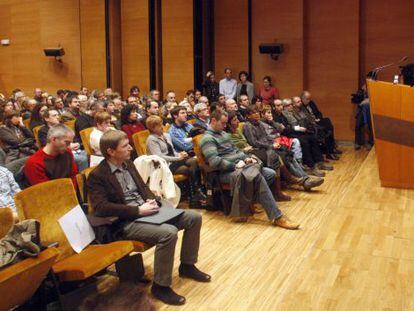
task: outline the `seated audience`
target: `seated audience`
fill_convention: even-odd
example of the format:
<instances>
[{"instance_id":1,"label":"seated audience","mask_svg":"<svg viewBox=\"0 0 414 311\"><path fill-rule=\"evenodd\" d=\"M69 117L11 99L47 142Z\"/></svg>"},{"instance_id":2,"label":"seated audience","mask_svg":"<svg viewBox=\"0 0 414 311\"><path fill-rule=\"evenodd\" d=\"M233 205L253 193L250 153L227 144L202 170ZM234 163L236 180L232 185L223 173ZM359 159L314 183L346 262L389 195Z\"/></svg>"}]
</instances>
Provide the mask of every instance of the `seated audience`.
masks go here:
<instances>
[{"instance_id":1,"label":"seated audience","mask_svg":"<svg viewBox=\"0 0 414 311\"><path fill-rule=\"evenodd\" d=\"M149 136L146 141L147 149L147 154L156 155L166 160L169 165L170 169L173 174L181 174L189 177L190 195L190 207L197 207L200 205L206 205L206 197L202 190L202 187L200 171L195 157L190 157L188 153L184 151L178 152L173 148L173 146L170 135L167 133L163 133L163 128L162 119L158 116L149 116L146 121L146 125L151 134Z\"/></svg>"},{"instance_id":2,"label":"seated audience","mask_svg":"<svg viewBox=\"0 0 414 311\"><path fill-rule=\"evenodd\" d=\"M62 99L59 97L52 99L53 107L50 108L53 108L58 112L59 116L62 116L65 111L63 99Z\"/></svg>"},{"instance_id":3,"label":"seated audience","mask_svg":"<svg viewBox=\"0 0 414 311\"><path fill-rule=\"evenodd\" d=\"M187 112L186 107L178 106L171 111L172 117L174 121L169 129L169 133L171 136L174 147L178 152L184 151L188 153L193 153L193 148L194 148L190 134L191 130L193 129L193 125L187 122Z\"/></svg>"},{"instance_id":4,"label":"seated audience","mask_svg":"<svg viewBox=\"0 0 414 311\"><path fill-rule=\"evenodd\" d=\"M197 104L198 103L201 96L203 95L201 90L197 89L194 90L194 95L195 99L194 104Z\"/></svg>"},{"instance_id":5,"label":"seated audience","mask_svg":"<svg viewBox=\"0 0 414 311\"><path fill-rule=\"evenodd\" d=\"M272 110L269 107L264 109L261 113L262 118L261 120L265 126L266 134L270 137L277 140L280 144L285 146L292 151L295 159L300 163L302 163L302 151L301 147L300 142L297 138L288 138L287 136L283 136L282 133L285 128L283 124L275 122L273 118Z\"/></svg>"},{"instance_id":6,"label":"seated audience","mask_svg":"<svg viewBox=\"0 0 414 311\"><path fill-rule=\"evenodd\" d=\"M126 133L130 143L133 147L133 140L132 135L138 132L145 130L145 126L142 122L138 121L138 115L136 106L129 104L121 109L121 129Z\"/></svg>"},{"instance_id":7,"label":"seated audience","mask_svg":"<svg viewBox=\"0 0 414 311\"><path fill-rule=\"evenodd\" d=\"M97 112L104 111L103 102L101 101L91 101L88 105L87 109L85 112L81 112L80 116L76 119L75 124L75 141L80 143L82 147L82 142L80 136L80 132L85 129L96 126L95 125L95 116Z\"/></svg>"},{"instance_id":8,"label":"seated audience","mask_svg":"<svg viewBox=\"0 0 414 311\"><path fill-rule=\"evenodd\" d=\"M38 137L41 147L44 147L47 143L47 136L50 128L60 123L59 119L59 115L56 110L51 109L44 112L44 123L45 125L40 128L38 133ZM78 171L82 171L88 167L88 156L85 150L82 150L80 143L76 142L72 142L69 147L72 151L78 170Z\"/></svg>"},{"instance_id":9,"label":"seated audience","mask_svg":"<svg viewBox=\"0 0 414 311\"><path fill-rule=\"evenodd\" d=\"M228 121L227 113L219 110L217 110L212 113L210 121L210 127L205 133L201 141L201 149L207 163L211 167L220 171L220 180L224 183L229 183L232 175L239 168L241 168L247 164L257 163L257 160L237 149L230 140L230 135L224 131ZM268 218L273 225L288 229L295 229L299 228L299 224L294 223L287 218L278 207L273 195L276 172L271 169L265 167L261 169L259 193L257 193L258 201L264 208Z\"/></svg>"},{"instance_id":10,"label":"seated audience","mask_svg":"<svg viewBox=\"0 0 414 311\"><path fill-rule=\"evenodd\" d=\"M34 137L31 131L25 127L20 116L18 112L12 111L5 115L4 126L0 127L0 139L2 143L2 147L7 156L6 161L7 163L18 159L24 158L31 155L35 153L38 148L37 148Z\"/></svg>"},{"instance_id":11,"label":"seated audience","mask_svg":"<svg viewBox=\"0 0 414 311\"><path fill-rule=\"evenodd\" d=\"M329 139L330 134L323 131L322 127L319 127L316 121L314 116L305 108L300 97L296 96L292 98L293 106L293 114L297 121L299 125L306 129L306 132L310 134L315 136L319 143L321 148L326 155L331 155L330 159L338 160L339 158L335 155L329 153L334 151L333 150L335 144L332 140L332 138ZM328 142L332 144L330 146Z\"/></svg>"},{"instance_id":12,"label":"seated audience","mask_svg":"<svg viewBox=\"0 0 414 311\"><path fill-rule=\"evenodd\" d=\"M263 79L263 85L260 87L258 96L259 95L262 99L264 105L265 104L270 105L274 99L278 99L279 97L279 93L278 89L273 86L272 85L272 80L270 76L265 76Z\"/></svg>"},{"instance_id":13,"label":"seated audience","mask_svg":"<svg viewBox=\"0 0 414 311\"><path fill-rule=\"evenodd\" d=\"M238 106L235 100L233 99L229 99L225 101L225 111L228 113L233 112L231 111L235 112L240 122L245 122L245 119L238 109Z\"/></svg>"},{"instance_id":14,"label":"seated audience","mask_svg":"<svg viewBox=\"0 0 414 311\"><path fill-rule=\"evenodd\" d=\"M292 183L300 184L303 185L306 190L319 186L323 183L323 179L315 179L309 178L300 165L290 156L290 152L286 148L276 141L274 137L267 135L264 123L260 121L260 115L255 105L250 105L247 110L247 115L248 119L243 128L243 134L249 144L257 150L257 156L262 160L264 165L276 171L281 167L281 163L284 163L283 168L281 171L283 178L290 182L295 181L290 175L289 172L302 179Z\"/></svg>"},{"instance_id":15,"label":"seated audience","mask_svg":"<svg viewBox=\"0 0 414 311\"><path fill-rule=\"evenodd\" d=\"M90 145L94 153L94 155L102 156L102 154L99 146L100 140L102 136L106 131L110 130L114 130L114 129L111 125L111 115L105 111L101 111L95 114L95 121L96 125L93 129L90 135Z\"/></svg>"},{"instance_id":16,"label":"seated audience","mask_svg":"<svg viewBox=\"0 0 414 311\"><path fill-rule=\"evenodd\" d=\"M46 104L38 104L33 108L32 113L30 118L29 127L32 132L34 127L40 126L44 124L43 120L43 116L42 114L48 109Z\"/></svg>"},{"instance_id":17,"label":"seated audience","mask_svg":"<svg viewBox=\"0 0 414 311\"><path fill-rule=\"evenodd\" d=\"M343 153L337 148L334 135L334 127L330 119L331 118L324 117L318 108L316 104L312 99L311 93L308 91L303 91L301 95L303 106L312 116L315 120L317 125L324 131L325 135L325 139L327 147L327 157L330 159L338 160L338 155Z\"/></svg>"},{"instance_id":18,"label":"seated audience","mask_svg":"<svg viewBox=\"0 0 414 311\"><path fill-rule=\"evenodd\" d=\"M285 128L284 132L286 136L298 138L301 144L303 156L303 163L309 174L322 177L325 173L318 171L324 169L329 169L329 165L324 163L324 158L315 135L312 133L308 133L306 128L299 125L299 120L295 116L293 112L293 104L291 99L284 99L282 108L276 104L276 109L278 109L278 116L276 121L283 124Z\"/></svg>"},{"instance_id":19,"label":"seated audience","mask_svg":"<svg viewBox=\"0 0 414 311\"><path fill-rule=\"evenodd\" d=\"M209 124L209 120L210 112L207 105L204 103L197 103L194 108L194 112L196 116L196 120L194 124L194 127L200 129L204 131L207 130Z\"/></svg>"},{"instance_id":20,"label":"seated audience","mask_svg":"<svg viewBox=\"0 0 414 311\"><path fill-rule=\"evenodd\" d=\"M76 175L78 171L70 145L73 141L74 135L73 131L68 127L62 124L58 124L50 128L47 135L47 144L30 157L27 161L24 168L24 174L29 185L33 185L50 180L61 178L72 178L74 184L76 184Z\"/></svg>"},{"instance_id":21,"label":"seated audience","mask_svg":"<svg viewBox=\"0 0 414 311\"><path fill-rule=\"evenodd\" d=\"M182 106L186 108L187 110L187 120L194 119L194 115L193 108L195 104L195 99L194 90L188 90L184 99L184 100L179 103L179 106Z\"/></svg>"},{"instance_id":22,"label":"seated audience","mask_svg":"<svg viewBox=\"0 0 414 311\"><path fill-rule=\"evenodd\" d=\"M121 129L120 118L120 114L116 111L116 107L114 101L116 100L106 100L104 104L105 111L110 115L111 119L111 123L113 127L120 130Z\"/></svg>"},{"instance_id":23,"label":"seated audience","mask_svg":"<svg viewBox=\"0 0 414 311\"><path fill-rule=\"evenodd\" d=\"M154 101L158 103L158 107L161 107L163 105L160 94L159 90L153 89L150 92L150 101Z\"/></svg>"},{"instance_id":24,"label":"seated audience","mask_svg":"<svg viewBox=\"0 0 414 311\"><path fill-rule=\"evenodd\" d=\"M137 240L156 246L154 262L154 280L151 291L154 296L166 303L176 305L181 305L185 303L185 298L175 293L171 287L175 248L178 230L184 230L179 273L180 277L187 277L202 282L209 282L211 277L197 269L195 265L197 261L200 237L201 221L201 215L187 209L178 217L169 222L157 225L147 223L133 222L137 218L157 213L160 208L169 208L163 206L166 202L158 203L146 184L144 184L134 165L130 160L132 148L129 143L127 135L120 131L108 131L102 137L100 143L100 149L105 158L90 174L87 182L88 192L90 196L90 201L96 216L115 216L120 218L120 222L116 230L120 235L120 239L127 240Z\"/></svg>"},{"instance_id":25,"label":"seated audience","mask_svg":"<svg viewBox=\"0 0 414 311\"><path fill-rule=\"evenodd\" d=\"M0 166L0 208L4 208L8 207L12 209L16 219L17 217L17 212L15 204L14 197L16 193L20 192L20 187L16 182L14 178L12 173L7 168Z\"/></svg>"},{"instance_id":26,"label":"seated audience","mask_svg":"<svg viewBox=\"0 0 414 311\"><path fill-rule=\"evenodd\" d=\"M80 104L79 100L76 96L72 95L66 99L68 107L61 115L61 118L63 122L74 120L75 120L80 117Z\"/></svg>"},{"instance_id":27,"label":"seated audience","mask_svg":"<svg viewBox=\"0 0 414 311\"><path fill-rule=\"evenodd\" d=\"M28 99L26 102L25 100L23 104L23 108L20 112L21 115L23 120L25 120L30 119L33 110L36 106L39 103L34 99Z\"/></svg>"},{"instance_id":28,"label":"seated audience","mask_svg":"<svg viewBox=\"0 0 414 311\"><path fill-rule=\"evenodd\" d=\"M249 102L251 102L254 96L254 85L248 80L249 74L245 71L240 71L238 76L240 81L237 85L236 94L236 98L239 102L241 94L242 95L247 95Z\"/></svg>"},{"instance_id":29,"label":"seated audience","mask_svg":"<svg viewBox=\"0 0 414 311\"><path fill-rule=\"evenodd\" d=\"M219 94L218 100L218 104L220 107L224 109L225 107L226 99L224 95L223 94Z\"/></svg>"},{"instance_id":30,"label":"seated audience","mask_svg":"<svg viewBox=\"0 0 414 311\"><path fill-rule=\"evenodd\" d=\"M238 109L239 112L243 118L244 119L246 119L247 109L249 107L250 103L248 96L244 94L243 94L239 96Z\"/></svg>"},{"instance_id":31,"label":"seated audience","mask_svg":"<svg viewBox=\"0 0 414 311\"><path fill-rule=\"evenodd\" d=\"M226 100L229 99L235 99L236 97L237 82L236 80L232 78L232 70L229 68L225 68L224 73L225 77L219 82L219 92L224 95Z\"/></svg>"}]
</instances>

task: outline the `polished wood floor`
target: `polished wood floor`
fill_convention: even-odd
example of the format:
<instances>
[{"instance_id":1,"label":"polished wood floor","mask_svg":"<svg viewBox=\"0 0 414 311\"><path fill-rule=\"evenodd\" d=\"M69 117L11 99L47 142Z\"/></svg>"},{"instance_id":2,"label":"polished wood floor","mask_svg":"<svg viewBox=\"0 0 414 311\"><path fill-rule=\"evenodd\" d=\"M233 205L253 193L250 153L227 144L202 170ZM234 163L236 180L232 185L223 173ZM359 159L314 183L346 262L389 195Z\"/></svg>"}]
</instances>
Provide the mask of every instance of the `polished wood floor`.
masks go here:
<instances>
[{"instance_id":1,"label":"polished wood floor","mask_svg":"<svg viewBox=\"0 0 414 311\"><path fill-rule=\"evenodd\" d=\"M281 209L292 219L301 223L301 231L289 231L270 226L263 214L257 215L247 223L232 223L220 213L203 212L202 242L198 267L212 275L213 281L207 285L180 278L175 267L173 285L174 289L187 298L186 306L172 307L156 302L157 307L161 310L348 310L414 310L414 201L414 191L380 188L374 149L370 152L344 148L345 152L340 161L335 163L335 170L327 174L325 184L315 191L309 193L293 190L287 191L295 198L290 202L280 204ZM148 276L152 276L153 249L143 254ZM179 246L176 251L176 268L179 263Z\"/></svg>"}]
</instances>

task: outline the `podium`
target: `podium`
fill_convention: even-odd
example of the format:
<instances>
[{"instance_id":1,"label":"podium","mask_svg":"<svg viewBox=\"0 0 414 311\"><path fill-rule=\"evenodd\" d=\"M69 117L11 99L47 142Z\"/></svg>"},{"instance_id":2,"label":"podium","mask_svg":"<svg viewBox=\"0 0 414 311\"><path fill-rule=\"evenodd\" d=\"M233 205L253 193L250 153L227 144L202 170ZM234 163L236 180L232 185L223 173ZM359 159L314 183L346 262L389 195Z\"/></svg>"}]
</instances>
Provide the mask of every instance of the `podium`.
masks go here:
<instances>
[{"instance_id":1,"label":"podium","mask_svg":"<svg viewBox=\"0 0 414 311\"><path fill-rule=\"evenodd\" d=\"M414 88L404 85L385 82L368 80L367 84L370 101L370 106L374 132L376 156L377 156L380 180L383 187L404 188L414 189Z\"/></svg>"}]
</instances>

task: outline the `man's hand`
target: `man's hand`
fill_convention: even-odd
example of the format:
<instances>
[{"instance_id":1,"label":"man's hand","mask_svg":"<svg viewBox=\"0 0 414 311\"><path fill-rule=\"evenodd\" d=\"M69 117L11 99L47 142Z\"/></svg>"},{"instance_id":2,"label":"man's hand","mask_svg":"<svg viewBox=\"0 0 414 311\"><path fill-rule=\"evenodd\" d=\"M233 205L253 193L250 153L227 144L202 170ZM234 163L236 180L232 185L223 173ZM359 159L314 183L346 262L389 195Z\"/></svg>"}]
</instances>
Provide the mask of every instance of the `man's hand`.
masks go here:
<instances>
[{"instance_id":1,"label":"man's hand","mask_svg":"<svg viewBox=\"0 0 414 311\"><path fill-rule=\"evenodd\" d=\"M245 161L246 164L257 163L257 160L253 158L246 158Z\"/></svg>"},{"instance_id":2,"label":"man's hand","mask_svg":"<svg viewBox=\"0 0 414 311\"><path fill-rule=\"evenodd\" d=\"M154 214L158 212L160 208L157 204L156 200L147 200L145 203L138 207L138 211L140 216L148 216Z\"/></svg>"},{"instance_id":3,"label":"man's hand","mask_svg":"<svg viewBox=\"0 0 414 311\"><path fill-rule=\"evenodd\" d=\"M246 153L247 153L253 150L253 147L252 146L248 146L246 147L242 150Z\"/></svg>"},{"instance_id":4,"label":"man's hand","mask_svg":"<svg viewBox=\"0 0 414 311\"><path fill-rule=\"evenodd\" d=\"M238 169L242 168L247 164L242 160L241 160L234 166Z\"/></svg>"},{"instance_id":5,"label":"man's hand","mask_svg":"<svg viewBox=\"0 0 414 311\"><path fill-rule=\"evenodd\" d=\"M80 148L80 144L78 143L71 143L70 146L71 150L76 151Z\"/></svg>"},{"instance_id":6,"label":"man's hand","mask_svg":"<svg viewBox=\"0 0 414 311\"><path fill-rule=\"evenodd\" d=\"M179 157L184 160L185 158L186 160L189 156L187 152L183 151L179 153Z\"/></svg>"},{"instance_id":7,"label":"man's hand","mask_svg":"<svg viewBox=\"0 0 414 311\"><path fill-rule=\"evenodd\" d=\"M276 141L273 145L274 150L275 149L278 149L282 146L278 143Z\"/></svg>"}]
</instances>

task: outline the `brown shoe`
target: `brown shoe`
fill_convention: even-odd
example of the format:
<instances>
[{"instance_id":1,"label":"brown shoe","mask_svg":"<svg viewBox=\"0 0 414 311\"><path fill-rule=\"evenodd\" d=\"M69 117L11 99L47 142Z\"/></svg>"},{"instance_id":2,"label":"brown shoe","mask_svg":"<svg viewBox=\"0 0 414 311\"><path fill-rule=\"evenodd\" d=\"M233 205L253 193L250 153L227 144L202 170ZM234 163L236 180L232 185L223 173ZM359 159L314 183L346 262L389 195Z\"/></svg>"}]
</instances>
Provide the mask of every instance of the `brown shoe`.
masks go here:
<instances>
[{"instance_id":1,"label":"brown shoe","mask_svg":"<svg viewBox=\"0 0 414 311\"><path fill-rule=\"evenodd\" d=\"M282 216L277 219L275 219L272 221L272 225L281 227L285 229L294 230L298 229L300 225L296 223L291 221L285 216Z\"/></svg>"}]
</instances>

